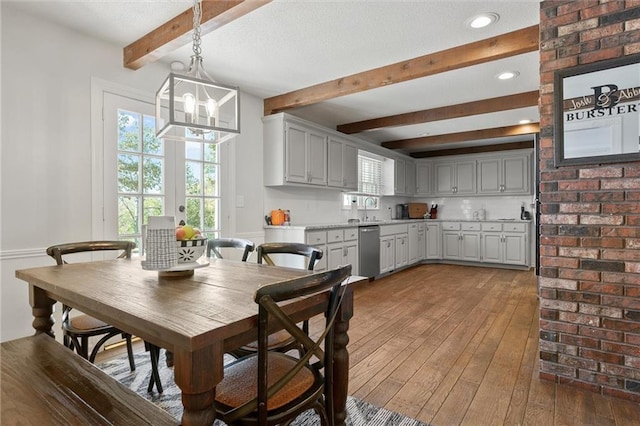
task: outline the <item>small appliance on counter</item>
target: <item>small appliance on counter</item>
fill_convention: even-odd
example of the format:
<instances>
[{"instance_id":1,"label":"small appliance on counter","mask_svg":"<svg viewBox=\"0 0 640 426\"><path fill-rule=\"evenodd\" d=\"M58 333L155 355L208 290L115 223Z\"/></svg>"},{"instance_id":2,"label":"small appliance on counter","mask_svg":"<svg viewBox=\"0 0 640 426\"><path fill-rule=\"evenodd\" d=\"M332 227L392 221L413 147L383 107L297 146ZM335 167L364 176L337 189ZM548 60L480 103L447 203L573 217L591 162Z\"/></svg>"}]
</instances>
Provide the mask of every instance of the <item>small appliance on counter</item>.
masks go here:
<instances>
[{"instance_id":1,"label":"small appliance on counter","mask_svg":"<svg viewBox=\"0 0 640 426\"><path fill-rule=\"evenodd\" d=\"M395 219L409 219L409 211L408 204L396 204L396 214Z\"/></svg>"}]
</instances>

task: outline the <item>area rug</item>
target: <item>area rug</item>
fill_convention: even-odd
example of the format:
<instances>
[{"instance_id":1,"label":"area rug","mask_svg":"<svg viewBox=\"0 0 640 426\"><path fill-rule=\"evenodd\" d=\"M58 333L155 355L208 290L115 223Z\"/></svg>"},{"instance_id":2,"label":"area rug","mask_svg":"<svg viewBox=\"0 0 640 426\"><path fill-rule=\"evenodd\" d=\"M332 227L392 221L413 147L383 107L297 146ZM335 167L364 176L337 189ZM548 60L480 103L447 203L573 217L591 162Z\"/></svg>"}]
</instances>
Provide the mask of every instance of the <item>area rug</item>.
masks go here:
<instances>
[{"instance_id":1,"label":"area rug","mask_svg":"<svg viewBox=\"0 0 640 426\"><path fill-rule=\"evenodd\" d=\"M160 375L164 392L160 395L154 387L153 392L146 392L151 374L151 366L149 354L144 352L134 353L136 369L133 373L129 369L129 365L126 355L115 359L98 364L98 367L143 397L149 400L174 416L178 421L182 417L182 403L179 389L173 381L173 369L167 368L164 359L164 350L160 357ZM392 411L377 407L349 395L347 402L347 425L354 426L427 426L427 424L407 417ZM320 426L320 418L311 410L299 416L291 425L295 426ZM225 426L222 422L216 421L214 426ZM229 357L228 361L234 359Z\"/></svg>"}]
</instances>

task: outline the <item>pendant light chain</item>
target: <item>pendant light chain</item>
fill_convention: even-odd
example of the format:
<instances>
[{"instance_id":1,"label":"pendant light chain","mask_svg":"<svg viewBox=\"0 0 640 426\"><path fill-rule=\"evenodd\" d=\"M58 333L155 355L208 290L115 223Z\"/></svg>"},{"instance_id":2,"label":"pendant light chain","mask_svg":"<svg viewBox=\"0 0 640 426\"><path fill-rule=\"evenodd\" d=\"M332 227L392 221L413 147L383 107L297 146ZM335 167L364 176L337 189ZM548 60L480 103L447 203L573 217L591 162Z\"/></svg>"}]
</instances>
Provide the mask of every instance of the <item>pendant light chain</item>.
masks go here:
<instances>
[{"instance_id":1,"label":"pendant light chain","mask_svg":"<svg viewBox=\"0 0 640 426\"><path fill-rule=\"evenodd\" d=\"M200 44L201 42L201 30L200 26L201 22L202 9L201 0L194 0L193 11L193 51L196 56L200 58L201 50Z\"/></svg>"}]
</instances>

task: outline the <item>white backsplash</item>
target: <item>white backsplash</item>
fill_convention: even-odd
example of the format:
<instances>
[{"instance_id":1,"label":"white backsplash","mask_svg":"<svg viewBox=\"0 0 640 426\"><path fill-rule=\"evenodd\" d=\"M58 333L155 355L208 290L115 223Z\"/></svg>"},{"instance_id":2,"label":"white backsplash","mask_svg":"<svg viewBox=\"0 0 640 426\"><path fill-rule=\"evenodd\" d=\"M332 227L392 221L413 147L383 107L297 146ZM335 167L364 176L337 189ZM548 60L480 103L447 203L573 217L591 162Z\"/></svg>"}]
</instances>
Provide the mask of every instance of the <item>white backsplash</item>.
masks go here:
<instances>
[{"instance_id":1,"label":"white backsplash","mask_svg":"<svg viewBox=\"0 0 640 426\"><path fill-rule=\"evenodd\" d=\"M520 219L521 206L524 205L526 211L530 212L531 216L535 216L534 196L510 196L492 197L479 196L475 197L463 197L415 199L415 202L428 202L430 207L432 203L438 205L438 219L474 219L474 212L484 208L485 212L485 220L506 219Z\"/></svg>"},{"instance_id":2,"label":"white backsplash","mask_svg":"<svg viewBox=\"0 0 640 426\"><path fill-rule=\"evenodd\" d=\"M265 187L264 207L265 211L262 215L268 215L272 209L286 209L290 210L291 225L303 225L337 223L343 221L342 214L342 193L334 190L290 187Z\"/></svg>"},{"instance_id":3,"label":"white backsplash","mask_svg":"<svg viewBox=\"0 0 640 426\"><path fill-rule=\"evenodd\" d=\"M368 211L369 217L381 220L395 218L395 205L410 202L423 202L429 205L438 204L438 219L474 219L473 213L484 207L486 220L501 219L519 219L521 205L535 217L533 201L534 196L521 196L479 197L421 198L395 197L382 197L380 209ZM342 208L342 193L338 191L322 189L287 187L265 187L264 210L263 215L268 215L272 209L289 209L291 216L291 225L304 225L338 223L346 222L350 217L350 210ZM364 213L361 209L359 215L361 219Z\"/></svg>"}]
</instances>

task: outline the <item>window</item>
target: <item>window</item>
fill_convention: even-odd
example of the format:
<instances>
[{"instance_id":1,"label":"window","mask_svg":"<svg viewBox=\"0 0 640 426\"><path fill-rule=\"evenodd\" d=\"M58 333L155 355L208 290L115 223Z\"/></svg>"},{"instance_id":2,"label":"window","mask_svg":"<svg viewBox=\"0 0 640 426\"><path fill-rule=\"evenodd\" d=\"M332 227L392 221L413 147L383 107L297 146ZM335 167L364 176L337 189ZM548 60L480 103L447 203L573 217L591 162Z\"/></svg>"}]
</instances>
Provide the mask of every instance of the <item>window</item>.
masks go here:
<instances>
[{"instance_id":1,"label":"window","mask_svg":"<svg viewBox=\"0 0 640 426\"><path fill-rule=\"evenodd\" d=\"M221 232L221 147L216 144L192 142L166 141L155 137L155 120L153 104L110 93L104 93L104 146L103 235L105 239L121 239L134 241L140 249L143 225L148 224L148 217L154 215L165 215L174 216L177 223L183 220L188 224L198 228L210 238L216 238Z\"/></svg>"},{"instance_id":2,"label":"window","mask_svg":"<svg viewBox=\"0 0 640 426\"><path fill-rule=\"evenodd\" d=\"M352 200L356 199L359 209L364 209L366 204L366 209L379 209L380 196L383 192L383 159L373 154L363 151L359 151L358 158L358 194L345 194L343 198L343 207L351 207Z\"/></svg>"},{"instance_id":3,"label":"window","mask_svg":"<svg viewBox=\"0 0 640 426\"><path fill-rule=\"evenodd\" d=\"M219 183L220 169L218 145L194 142L185 142L185 182L186 204L186 223L200 228L208 237L213 238L219 236L220 226L220 188Z\"/></svg>"},{"instance_id":4,"label":"window","mask_svg":"<svg viewBox=\"0 0 640 426\"><path fill-rule=\"evenodd\" d=\"M155 117L136 112L122 109L117 109L117 182L118 212L117 227L118 239L124 239L134 241L140 248L141 225L147 223L150 215L163 215L165 203L165 154L163 141L155 138Z\"/></svg>"}]
</instances>

